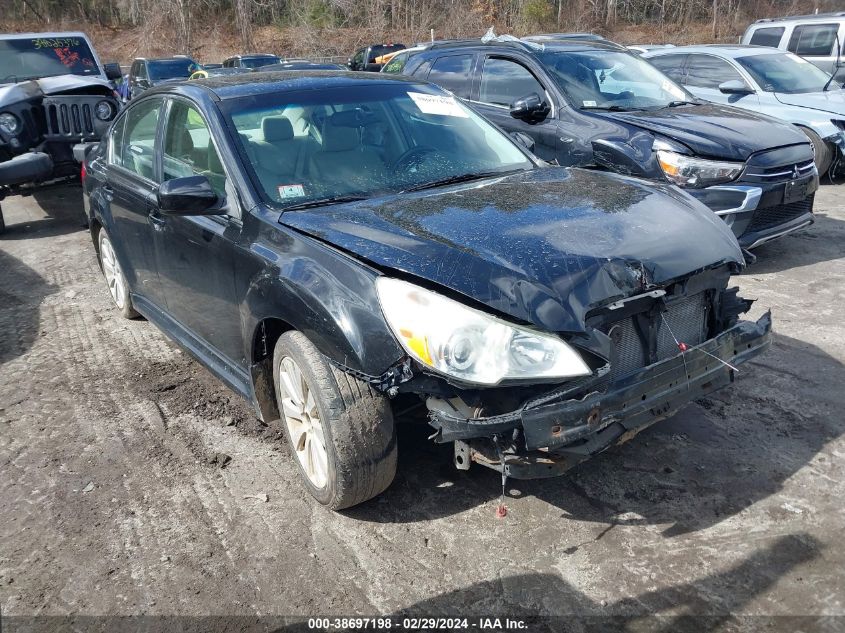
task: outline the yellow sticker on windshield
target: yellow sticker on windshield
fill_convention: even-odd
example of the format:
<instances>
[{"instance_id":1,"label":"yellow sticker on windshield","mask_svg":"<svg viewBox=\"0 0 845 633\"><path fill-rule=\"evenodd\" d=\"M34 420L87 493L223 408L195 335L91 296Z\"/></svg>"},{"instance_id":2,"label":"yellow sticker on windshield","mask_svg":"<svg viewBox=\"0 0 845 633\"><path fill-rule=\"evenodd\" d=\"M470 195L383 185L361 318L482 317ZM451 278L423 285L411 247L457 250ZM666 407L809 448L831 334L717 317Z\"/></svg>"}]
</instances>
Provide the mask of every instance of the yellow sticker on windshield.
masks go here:
<instances>
[{"instance_id":1,"label":"yellow sticker on windshield","mask_svg":"<svg viewBox=\"0 0 845 633\"><path fill-rule=\"evenodd\" d=\"M412 92L407 92L422 113L426 114L430 114L468 118L468 114L463 109L456 101L454 97L442 95L434 95Z\"/></svg>"}]
</instances>

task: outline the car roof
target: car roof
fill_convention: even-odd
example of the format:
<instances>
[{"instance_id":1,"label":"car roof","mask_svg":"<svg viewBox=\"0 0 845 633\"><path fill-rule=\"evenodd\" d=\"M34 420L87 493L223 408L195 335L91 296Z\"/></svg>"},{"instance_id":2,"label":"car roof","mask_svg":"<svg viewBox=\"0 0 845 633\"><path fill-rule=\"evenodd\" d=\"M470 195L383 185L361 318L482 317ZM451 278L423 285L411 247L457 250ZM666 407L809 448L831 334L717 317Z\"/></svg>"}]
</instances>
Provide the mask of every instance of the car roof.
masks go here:
<instances>
[{"instance_id":1,"label":"car roof","mask_svg":"<svg viewBox=\"0 0 845 633\"><path fill-rule=\"evenodd\" d=\"M821 22L835 22L845 20L845 11L811 14L770 18L760 18L749 26L754 27L763 26L771 24L781 24L787 22L792 22L797 21L814 23Z\"/></svg>"},{"instance_id":2,"label":"car roof","mask_svg":"<svg viewBox=\"0 0 845 633\"><path fill-rule=\"evenodd\" d=\"M643 54L644 59L675 54L696 53L706 53L715 54L734 59L742 57L761 55L776 54L782 55L787 52L773 47L753 45L727 45L710 44L706 45L700 45L680 46L672 48L651 50Z\"/></svg>"},{"instance_id":3,"label":"car roof","mask_svg":"<svg viewBox=\"0 0 845 633\"><path fill-rule=\"evenodd\" d=\"M523 40L493 40L485 43L480 39L457 40L436 42L427 46L427 50L440 50L454 48L484 48L504 47L530 53L545 52L606 51L620 51L627 50L624 46L608 40L596 39L562 38L539 41Z\"/></svg>"},{"instance_id":4,"label":"car roof","mask_svg":"<svg viewBox=\"0 0 845 633\"><path fill-rule=\"evenodd\" d=\"M292 70L288 71L253 72L240 74L214 76L185 83L181 83L152 90L145 94L160 94L175 91L190 91L200 89L209 92L219 100L224 100L269 93L342 87L360 87L397 82L412 84L424 83L417 79L400 75L390 75L334 70Z\"/></svg>"},{"instance_id":5,"label":"car roof","mask_svg":"<svg viewBox=\"0 0 845 633\"><path fill-rule=\"evenodd\" d=\"M46 38L58 38L75 37L84 38L87 42L89 39L85 33L77 31L67 31L65 32L38 32L20 33L0 34L0 40L13 39Z\"/></svg>"}]
</instances>

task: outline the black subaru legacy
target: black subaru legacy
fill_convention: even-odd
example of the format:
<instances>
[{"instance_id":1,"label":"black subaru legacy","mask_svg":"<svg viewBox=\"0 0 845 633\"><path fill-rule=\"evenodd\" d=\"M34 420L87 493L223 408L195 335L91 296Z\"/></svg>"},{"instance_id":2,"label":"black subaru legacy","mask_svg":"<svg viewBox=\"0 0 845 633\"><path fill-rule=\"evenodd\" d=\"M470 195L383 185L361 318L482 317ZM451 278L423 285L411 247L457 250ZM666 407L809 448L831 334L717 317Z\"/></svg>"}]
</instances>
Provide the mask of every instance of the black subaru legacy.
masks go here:
<instances>
[{"instance_id":1,"label":"black subaru legacy","mask_svg":"<svg viewBox=\"0 0 845 633\"><path fill-rule=\"evenodd\" d=\"M617 175L546 166L453 96L427 83L380 75L324 71L299 71L226 76L154 89L129 105L87 161L84 187L92 234L113 302L125 318L143 314L253 405L264 421L283 420L291 452L308 489L319 502L335 510L361 503L389 487L398 457L393 417L431 424L434 442L453 442L458 469L475 462L517 478L553 476L665 417L695 398L733 382L736 367L770 345L770 315L754 323L738 319L751 305L727 284L744 260L730 229L699 202L675 188Z\"/></svg>"},{"instance_id":2,"label":"black subaru legacy","mask_svg":"<svg viewBox=\"0 0 845 633\"><path fill-rule=\"evenodd\" d=\"M792 125L753 112L699 100L646 61L621 46L605 40L551 40L535 41L495 38L488 41L477 40L436 42L413 54L401 72L430 81L473 103L478 111L509 132L518 132L533 138L535 154L563 165L592 167L672 183L688 191L725 220L744 247L749 249L813 223L813 198L819 182L812 149L807 137Z\"/></svg>"}]
</instances>

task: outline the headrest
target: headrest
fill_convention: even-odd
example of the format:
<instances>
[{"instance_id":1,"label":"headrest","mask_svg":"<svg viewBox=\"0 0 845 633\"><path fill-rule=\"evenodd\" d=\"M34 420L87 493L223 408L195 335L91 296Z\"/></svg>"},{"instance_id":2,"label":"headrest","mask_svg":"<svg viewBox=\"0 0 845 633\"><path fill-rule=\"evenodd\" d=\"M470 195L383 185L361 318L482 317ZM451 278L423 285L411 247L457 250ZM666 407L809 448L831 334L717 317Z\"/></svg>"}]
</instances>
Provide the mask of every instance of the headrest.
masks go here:
<instances>
[{"instance_id":1,"label":"headrest","mask_svg":"<svg viewBox=\"0 0 845 633\"><path fill-rule=\"evenodd\" d=\"M323 143L322 147L323 151L333 152L346 151L357 148L360 144L358 126L352 127L343 124L343 119L337 120L337 118L348 113L343 112L333 114L327 121L323 131Z\"/></svg>"},{"instance_id":2,"label":"headrest","mask_svg":"<svg viewBox=\"0 0 845 633\"><path fill-rule=\"evenodd\" d=\"M262 130L265 142L276 142L291 140L294 136L292 124L288 118L280 116L274 117L264 117L262 121Z\"/></svg>"}]
</instances>

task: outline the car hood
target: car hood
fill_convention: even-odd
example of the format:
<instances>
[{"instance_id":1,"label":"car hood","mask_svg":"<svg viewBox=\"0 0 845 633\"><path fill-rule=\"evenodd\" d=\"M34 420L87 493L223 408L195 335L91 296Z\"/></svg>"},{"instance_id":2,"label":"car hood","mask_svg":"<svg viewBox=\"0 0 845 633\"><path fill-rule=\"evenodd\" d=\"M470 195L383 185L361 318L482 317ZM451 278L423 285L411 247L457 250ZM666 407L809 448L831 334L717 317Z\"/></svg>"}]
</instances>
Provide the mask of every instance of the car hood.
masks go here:
<instances>
[{"instance_id":1,"label":"car hood","mask_svg":"<svg viewBox=\"0 0 845 633\"><path fill-rule=\"evenodd\" d=\"M608 174L575 169L549 168L458 186L282 214L279 222L347 251L383 269L391 269L442 286L514 318L556 332L584 332L586 314L594 308L686 276L690 273L730 262L743 263L743 256L730 229L711 211L674 187Z\"/></svg>"},{"instance_id":2,"label":"car hood","mask_svg":"<svg viewBox=\"0 0 845 633\"><path fill-rule=\"evenodd\" d=\"M0 85L0 106L21 102L35 97L59 94L70 91L77 91L88 87L107 88L110 95L112 88L108 81L99 77L92 77L73 75L62 75L64 76L48 77L15 83Z\"/></svg>"},{"instance_id":3,"label":"car hood","mask_svg":"<svg viewBox=\"0 0 845 633\"><path fill-rule=\"evenodd\" d=\"M782 93L774 93L776 99L780 102L784 104L817 110L835 114L845 117L845 90L840 89L824 92L794 94Z\"/></svg>"},{"instance_id":4,"label":"car hood","mask_svg":"<svg viewBox=\"0 0 845 633\"><path fill-rule=\"evenodd\" d=\"M803 134L775 119L737 108L708 103L698 105L631 112L620 112L596 113L603 117L612 118L673 139L688 146L696 155L726 160L745 161L754 153L779 147L807 142Z\"/></svg>"}]
</instances>

